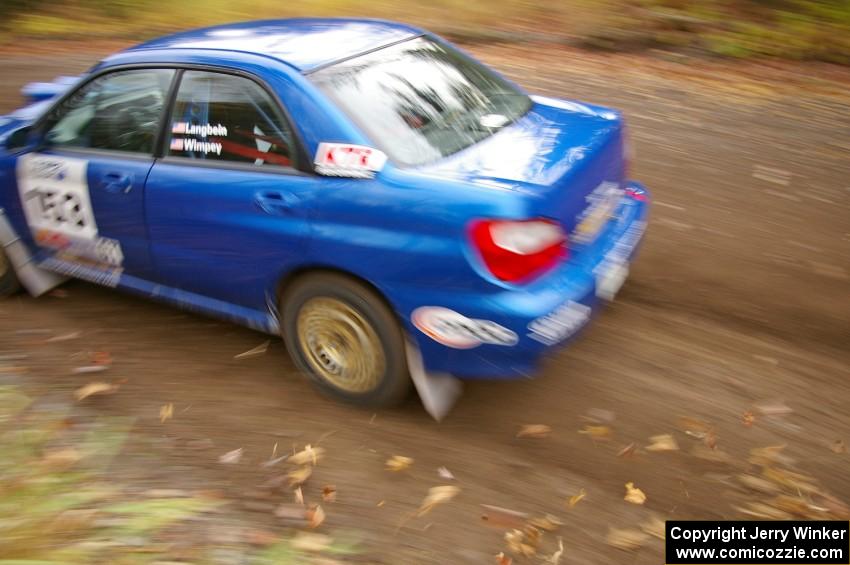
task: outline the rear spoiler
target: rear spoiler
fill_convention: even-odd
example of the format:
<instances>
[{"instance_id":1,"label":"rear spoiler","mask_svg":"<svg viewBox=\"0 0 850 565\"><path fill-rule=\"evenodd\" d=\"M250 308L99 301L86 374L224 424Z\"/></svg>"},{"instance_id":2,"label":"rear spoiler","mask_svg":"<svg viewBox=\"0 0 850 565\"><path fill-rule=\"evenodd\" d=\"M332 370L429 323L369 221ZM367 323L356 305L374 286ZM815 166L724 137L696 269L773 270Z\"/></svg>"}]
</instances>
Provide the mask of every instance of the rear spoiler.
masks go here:
<instances>
[{"instance_id":1,"label":"rear spoiler","mask_svg":"<svg viewBox=\"0 0 850 565\"><path fill-rule=\"evenodd\" d=\"M59 76L51 82L41 82L29 83L22 88L21 93L27 98L27 104L32 104L53 98L64 93L80 79L80 77L64 76Z\"/></svg>"}]
</instances>

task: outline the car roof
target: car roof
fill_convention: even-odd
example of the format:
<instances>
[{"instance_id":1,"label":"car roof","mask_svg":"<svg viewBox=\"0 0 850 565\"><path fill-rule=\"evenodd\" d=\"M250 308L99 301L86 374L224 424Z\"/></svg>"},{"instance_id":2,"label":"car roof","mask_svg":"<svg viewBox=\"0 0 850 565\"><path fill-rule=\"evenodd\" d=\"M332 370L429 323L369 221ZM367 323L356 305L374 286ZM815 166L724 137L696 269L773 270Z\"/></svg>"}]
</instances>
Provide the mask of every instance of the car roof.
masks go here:
<instances>
[{"instance_id":1,"label":"car roof","mask_svg":"<svg viewBox=\"0 0 850 565\"><path fill-rule=\"evenodd\" d=\"M382 20L335 18L292 18L234 23L186 31L158 38L133 47L127 51L138 51L150 49L212 49L257 54L275 58L302 72L306 72L331 63L422 34L422 30L403 24Z\"/></svg>"}]
</instances>

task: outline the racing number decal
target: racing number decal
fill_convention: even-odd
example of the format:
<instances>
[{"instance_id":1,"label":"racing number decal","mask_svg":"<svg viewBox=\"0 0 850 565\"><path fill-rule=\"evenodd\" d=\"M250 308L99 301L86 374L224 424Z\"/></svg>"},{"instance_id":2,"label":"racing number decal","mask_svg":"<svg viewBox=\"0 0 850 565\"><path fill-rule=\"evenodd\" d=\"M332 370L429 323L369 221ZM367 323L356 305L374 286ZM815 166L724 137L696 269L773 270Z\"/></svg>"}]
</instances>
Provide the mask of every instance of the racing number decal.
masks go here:
<instances>
[{"instance_id":1,"label":"racing number decal","mask_svg":"<svg viewBox=\"0 0 850 565\"><path fill-rule=\"evenodd\" d=\"M84 230L89 222L79 195L71 193L61 193L57 191L46 189L36 189L27 193L26 208L33 211L33 217L39 217L46 223L55 228L67 223L72 228Z\"/></svg>"},{"instance_id":2,"label":"racing number decal","mask_svg":"<svg viewBox=\"0 0 850 565\"><path fill-rule=\"evenodd\" d=\"M28 225L36 236L43 231L78 239L92 240L97 237L98 231L89 195L87 180L87 160L32 154L19 157L17 167L17 177L19 192Z\"/></svg>"}]
</instances>

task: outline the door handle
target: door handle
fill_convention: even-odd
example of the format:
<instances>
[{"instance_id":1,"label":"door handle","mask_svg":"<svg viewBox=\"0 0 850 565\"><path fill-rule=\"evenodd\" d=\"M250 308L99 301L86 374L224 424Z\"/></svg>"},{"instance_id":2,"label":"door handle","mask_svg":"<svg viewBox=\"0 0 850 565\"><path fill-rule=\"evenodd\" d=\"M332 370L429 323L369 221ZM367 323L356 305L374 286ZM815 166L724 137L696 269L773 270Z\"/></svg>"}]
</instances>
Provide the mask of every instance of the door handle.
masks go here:
<instances>
[{"instance_id":1,"label":"door handle","mask_svg":"<svg viewBox=\"0 0 850 565\"><path fill-rule=\"evenodd\" d=\"M295 202L295 198L289 195L275 191L264 191L255 194L255 202L259 208L268 214L275 215L285 215L291 213Z\"/></svg>"},{"instance_id":2,"label":"door handle","mask_svg":"<svg viewBox=\"0 0 850 565\"><path fill-rule=\"evenodd\" d=\"M132 189L133 179L133 175L117 172L110 172L103 175L100 182L100 186L108 192L115 193L127 193Z\"/></svg>"}]
</instances>

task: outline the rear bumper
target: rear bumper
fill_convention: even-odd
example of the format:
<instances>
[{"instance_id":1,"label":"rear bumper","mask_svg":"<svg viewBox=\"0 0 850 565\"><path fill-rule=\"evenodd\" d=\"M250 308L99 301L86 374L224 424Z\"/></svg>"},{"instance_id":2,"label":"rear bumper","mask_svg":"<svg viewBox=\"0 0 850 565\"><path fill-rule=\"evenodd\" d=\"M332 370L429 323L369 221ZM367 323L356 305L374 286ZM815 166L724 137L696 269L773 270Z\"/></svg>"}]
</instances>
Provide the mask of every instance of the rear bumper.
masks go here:
<instances>
[{"instance_id":1,"label":"rear bumper","mask_svg":"<svg viewBox=\"0 0 850 565\"><path fill-rule=\"evenodd\" d=\"M630 182L615 215L602 230L593 243L554 271L528 285L477 295L447 291L428 292L425 298L421 292L401 300L409 305L402 311L409 335L419 345L426 371L452 374L460 378L509 378L532 377L542 356L574 340L606 301L612 286L622 282L623 267L633 260L646 228L650 197L648 191L640 183ZM435 310L444 313L446 308L460 315L449 319L450 329L442 334L430 331L428 323L445 323L446 317L428 315ZM446 340L446 336L456 330L463 334L457 339Z\"/></svg>"}]
</instances>

